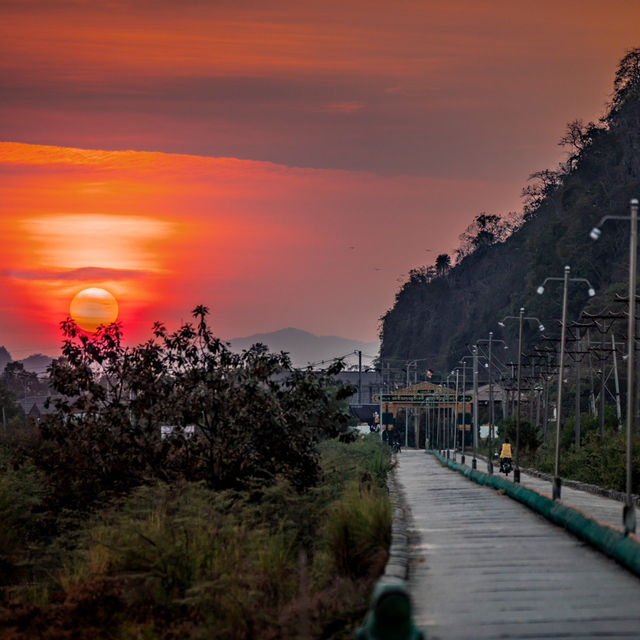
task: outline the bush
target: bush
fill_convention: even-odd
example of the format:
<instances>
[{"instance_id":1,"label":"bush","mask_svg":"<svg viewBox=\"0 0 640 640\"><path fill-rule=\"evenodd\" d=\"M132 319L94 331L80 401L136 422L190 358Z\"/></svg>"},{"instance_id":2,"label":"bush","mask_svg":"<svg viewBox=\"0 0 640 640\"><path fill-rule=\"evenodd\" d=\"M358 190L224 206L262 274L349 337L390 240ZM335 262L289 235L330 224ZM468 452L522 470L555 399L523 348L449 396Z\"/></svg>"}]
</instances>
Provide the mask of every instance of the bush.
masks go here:
<instances>
[{"instance_id":1,"label":"bush","mask_svg":"<svg viewBox=\"0 0 640 640\"><path fill-rule=\"evenodd\" d=\"M343 401L352 391L333 377L342 368L339 362L324 373L294 370L286 353L270 354L264 345L255 345L241 354L233 353L210 332L205 320L208 310L202 306L195 309L196 326L187 323L171 335L158 323L152 340L132 348L123 348L118 324L101 328L92 338L82 333L70 319L63 323L65 338L62 358L52 365L52 385L61 396L55 403L56 412L42 423L43 447L37 460L55 486L59 508L90 504L106 495L120 495L149 481L204 480L210 488L238 488L259 478L265 485L282 475L301 491L317 482L320 469L317 446L322 438L337 436L346 425L349 416ZM163 439L161 433L162 426L173 426L173 436ZM194 437L185 437L184 427L194 426Z\"/></svg>"},{"instance_id":2,"label":"bush","mask_svg":"<svg viewBox=\"0 0 640 640\"><path fill-rule=\"evenodd\" d=\"M599 431L589 428L583 438L583 445L577 449L573 443L561 448L559 460L559 473L563 477L619 491L626 492L626 439L625 434L614 429L607 429L604 438L600 438ZM533 466L544 472L553 473L555 464L555 441L551 440L539 449L532 461ZM640 443L636 438L633 446L632 479L632 491L637 492L640 485Z\"/></svg>"},{"instance_id":3,"label":"bush","mask_svg":"<svg viewBox=\"0 0 640 640\"><path fill-rule=\"evenodd\" d=\"M18 567L25 562L27 547L37 533L42 516L37 510L43 503L46 493L44 477L29 460L19 461L15 458L14 453L6 447L0 447L0 586L6 585L11 579L15 579Z\"/></svg>"},{"instance_id":4,"label":"bush","mask_svg":"<svg viewBox=\"0 0 640 640\"><path fill-rule=\"evenodd\" d=\"M519 443L521 456L534 451L539 447L542 441L542 432L528 421L521 418L520 423L520 434ZM511 442L515 447L516 439L516 423L515 418L511 417L500 422L498 426L498 436L499 440L504 441L505 437L509 437Z\"/></svg>"},{"instance_id":5,"label":"bush","mask_svg":"<svg viewBox=\"0 0 640 640\"><path fill-rule=\"evenodd\" d=\"M112 637L127 638L292 638L299 638L301 619L306 619L312 637L349 637L365 613L371 585L384 566L390 535L390 508L384 486L385 473L390 467L390 451L375 436L349 444L332 441L321 442L321 483L302 493L283 476L266 485L262 480L248 481L243 489L212 490L205 482L156 483L138 487L106 509L95 513L81 528L59 537L47 552L50 557L58 557L58 566L49 572L55 579L15 590L12 608L0 613L0 627L9 638L20 623L22 633L28 637L31 632L44 640L60 637L61 630L81 627L87 636L103 636L107 627ZM33 602L34 586L38 589L39 601Z\"/></svg>"},{"instance_id":6,"label":"bush","mask_svg":"<svg viewBox=\"0 0 640 640\"><path fill-rule=\"evenodd\" d=\"M388 498L376 487L364 487L351 483L340 500L331 508L326 528L327 543L331 552L335 570L338 574L356 578L368 575L372 569L371 559L376 558L372 570L377 571L384 566L390 541L391 523L391 508Z\"/></svg>"}]
</instances>

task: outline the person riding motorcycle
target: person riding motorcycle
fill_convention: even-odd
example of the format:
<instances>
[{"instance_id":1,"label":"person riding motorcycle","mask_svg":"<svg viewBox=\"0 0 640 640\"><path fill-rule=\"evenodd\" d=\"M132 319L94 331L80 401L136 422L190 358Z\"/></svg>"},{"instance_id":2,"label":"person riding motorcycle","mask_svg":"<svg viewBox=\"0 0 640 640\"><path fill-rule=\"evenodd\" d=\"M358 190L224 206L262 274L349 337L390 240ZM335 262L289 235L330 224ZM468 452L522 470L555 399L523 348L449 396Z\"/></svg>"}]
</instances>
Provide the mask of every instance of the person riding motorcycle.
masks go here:
<instances>
[{"instance_id":1,"label":"person riding motorcycle","mask_svg":"<svg viewBox=\"0 0 640 640\"><path fill-rule=\"evenodd\" d=\"M502 445L499 457L500 461L500 470L508 475L508 474L511 469L512 455L512 451L510 441L508 437L506 437L504 442Z\"/></svg>"}]
</instances>

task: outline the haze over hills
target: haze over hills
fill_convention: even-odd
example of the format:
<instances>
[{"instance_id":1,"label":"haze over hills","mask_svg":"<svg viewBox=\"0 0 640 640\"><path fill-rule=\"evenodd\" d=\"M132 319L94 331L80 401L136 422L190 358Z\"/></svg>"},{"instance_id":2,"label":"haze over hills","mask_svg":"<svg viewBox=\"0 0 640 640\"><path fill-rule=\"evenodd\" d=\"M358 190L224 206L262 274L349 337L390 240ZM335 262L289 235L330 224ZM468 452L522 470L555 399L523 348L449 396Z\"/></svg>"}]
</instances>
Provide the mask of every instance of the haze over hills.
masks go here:
<instances>
[{"instance_id":1,"label":"haze over hills","mask_svg":"<svg viewBox=\"0 0 640 640\"><path fill-rule=\"evenodd\" d=\"M23 359L18 361L22 363L26 371L33 372L39 375L43 375L46 374L48 368L54 358L43 354L33 354ZM14 361L8 350L3 346L0 346L0 375L8 363Z\"/></svg>"},{"instance_id":2,"label":"haze over hills","mask_svg":"<svg viewBox=\"0 0 640 640\"><path fill-rule=\"evenodd\" d=\"M316 364L344 356L347 366L358 366L358 356L353 352L362 351L362 364L364 368L370 365L379 352L380 342L363 342L335 336L318 336L303 330L292 328L287 328L273 332L256 334L250 336L234 338L228 341L233 351L239 352L257 343L265 344L273 352L285 351L290 355L293 365L297 367L305 367L309 364ZM53 358L42 354L33 354L21 360L26 370L34 372L41 375L45 373ZM13 360L10 354L4 347L0 347L0 374L4 369L7 363Z\"/></svg>"},{"instance_id":3,"label":"haze over hills","mask_svg":"<svg viewBox=\"0 0 640 640\"><path fill-rule=\"evenodd\" d=\"M378 354L379 348L379 342L373 342L367 343L335 336L317 336L309 332L294 328L287 328L273 332L230 339L231 349L238 352L256 343L263 343L273 352L285 351L290 354L293 365L297 367L305 367L310 363L315 364L342 356L346 356L345 361L348 366L358 364L358 357L353 352L361 350L363 367L368 366Z\"/></svg>"},{"instance_id":4,"label":"haze over hills","mask_svg":"<svg viewBox=\"0 0 640 640\"><path fill-rule=\"evenodd\" d=\"M36 373L39 375L45 374L53 359L52 357L42 354L33 354L21 360L25 370Z\"/></svg>"}]
</instances>

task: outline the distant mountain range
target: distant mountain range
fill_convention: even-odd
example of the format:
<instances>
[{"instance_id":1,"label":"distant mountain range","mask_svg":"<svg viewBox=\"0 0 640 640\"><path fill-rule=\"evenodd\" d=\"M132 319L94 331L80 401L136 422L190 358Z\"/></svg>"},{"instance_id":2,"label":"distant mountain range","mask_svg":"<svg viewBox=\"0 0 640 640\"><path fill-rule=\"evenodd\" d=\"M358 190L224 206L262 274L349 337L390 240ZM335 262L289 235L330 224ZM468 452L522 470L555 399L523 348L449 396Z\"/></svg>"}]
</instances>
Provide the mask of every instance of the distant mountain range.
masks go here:
<instances>
[{"instance_id":1,"label":"distant mountain range","mask_svg":"<svg viewBox=\"0 0 640 640\"><path fill-rule=\"evenodd\" d=\"M358 356L353 352L362 351L362 362L363 368L369 365L378 354L379 348L379 342L371 342L367 343L334 336L318 336L303 330L292 328L288 328L269 333L259 334L229 340L233 351L240 351L247 348L256 343L263 343L273 352L285 351L290 355L293 365L297 367L304 367L310 364L319 364L341 356L346 356L345 361L349 367L358 364Z\"/></svg>"},{"instance_id":2,"label":"distant mountain range","mask_svg":"<svg viewBox=\"0 0 640 640\"><path fill-rule=\"evenodd\" d=\"M52 357L41 354L33 354L24 359L19 361L22 363L26 371L34 372L39 375L43 375L46 374L47 370L53 359ZM1 375L7 364L13 360L10 354L4 346L0 346L0 373Z\"/></svg>"},{"instance_id":3,"label":"distant mountain range","mask_svg":"<svg viewBox=\"0 0 640 640\"><path fill-rule=\"evenodd\" d=\"M45 374L53 359L52 357L41 354L33 354L22 360L21 361L26 371L36 372L39 376Z\"/></svg>"},{"instance_id":4,"label":"distant mountain range","mask_svg":"<svg viewBox=\"0 0 640 640\"><path fill-rule=\"evenodd\" d=\"M257 334L245 337L234 338L228 341L233 351L239 352L257 343L265 344L272 352L285 351L290 355L293 365L297 367L305 367L309 364L320 364L338 357L345 356L345 362L348 366L358 366L358 356L353 352L362 351L362 365L365 369L379 353L379 342L362 342L335 336L318 336L303 330L292 328L287 328L269 333ZM53 358L42 354L33 354L21 361L27 371L33 371L40 375L45 373ZM12 360L10 353L4 347L0 346L0 374L4 369L5 365Z\"/></svg>"}]
</instances>

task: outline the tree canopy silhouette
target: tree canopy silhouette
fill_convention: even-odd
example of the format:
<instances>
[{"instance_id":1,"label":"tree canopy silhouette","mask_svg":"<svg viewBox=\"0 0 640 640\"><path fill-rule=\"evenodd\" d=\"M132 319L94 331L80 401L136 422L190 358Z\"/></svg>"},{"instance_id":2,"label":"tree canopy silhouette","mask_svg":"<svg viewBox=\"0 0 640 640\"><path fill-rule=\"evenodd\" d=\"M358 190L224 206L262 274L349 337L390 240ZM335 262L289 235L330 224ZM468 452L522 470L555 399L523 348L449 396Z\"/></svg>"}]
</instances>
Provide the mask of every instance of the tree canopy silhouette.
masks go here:
<instances>
[{"instance_id":1,"label":"tree canopy silhouette","mask_svg":"<svg viewBox=\"0 0 640 640\"><path fill-rule=\"evenodd\" d=\"M332 376L342 368L339 362L325 372L293 369L287 353L269 353L266 346L258 344L238 354L213 335L207 323L208 308L199 305L193 312L195 323L186 323L173 333L157 322L150 340L134 347L123 347L120 325L101 326L93 337L83 333L70 318L61 324L65 338L61 356L50 369L53 388L61 395L55 401L55 412L41 425L45 446L40 461L59 485L57 495L68 500L91 501L104 492L121 492L152 478L167 480L177 477L201 479L214 488L242 486L248 482L269 481L281 474L301 489L315 483L318 473L318 455L316 446L321 438L337 436L344 430L348 418L343 401L354 390L337 382Z\"/></svg>"}]
</instances>

